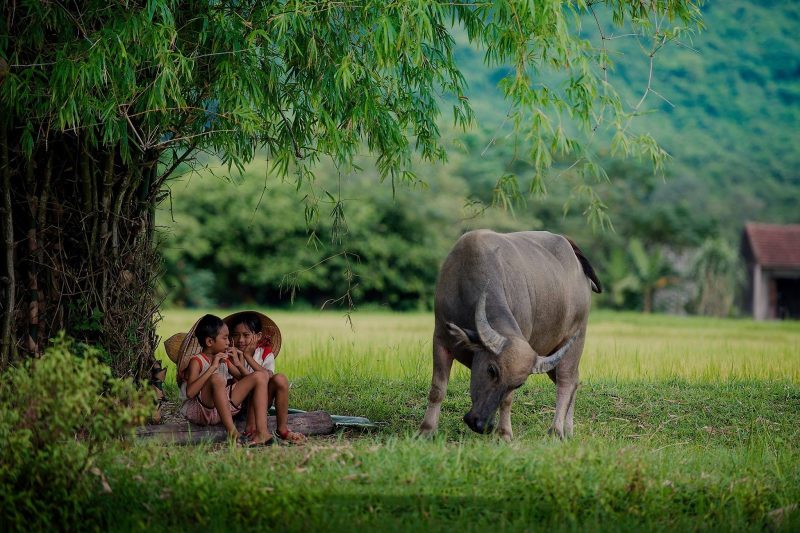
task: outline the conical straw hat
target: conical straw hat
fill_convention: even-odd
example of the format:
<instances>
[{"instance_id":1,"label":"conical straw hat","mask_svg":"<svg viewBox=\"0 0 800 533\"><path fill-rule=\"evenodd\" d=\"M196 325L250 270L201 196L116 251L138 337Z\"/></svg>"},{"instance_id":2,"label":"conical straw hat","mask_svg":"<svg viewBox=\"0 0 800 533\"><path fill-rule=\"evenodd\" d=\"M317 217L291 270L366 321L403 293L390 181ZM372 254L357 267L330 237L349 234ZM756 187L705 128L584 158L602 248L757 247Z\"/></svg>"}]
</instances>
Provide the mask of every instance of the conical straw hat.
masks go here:
<instances>
[{"instance_id":1,"label":"conical straw hat","mask_svg":"<svg viewBox=\"0 0 800 533\"><path fill-rule=\"evenodd\" d=\"M178 349L176 362L177 372L177 378L180 383L182 381L182 377L188 364L192 356L202 351L201 346L195 335L195 330L200 320L199 318L192 326L188 333L184 334L183 338Z\"/></svg>"},{"instance_id":2,"label":"conical straw hat","mask_svg":"<svg viewBox=\"0 0 800 533\"><path fill-rule=\"evenodd\" d=\"M282 339L281 333L277 325L268 317L262 313L255 311L241 311L225 317L223 320L230 328L230 324L237 318L244 314L252 314L258 317L261 323L262 329L262 334L270 338L273 353L276 357L281 349Z\"/></svg>"},{"instance_id":3,"label":"conical straw hat","mask_svg":"<svg viewBox=\"0 0 800 533\"><path fill-rule=\"evenodd\" d=\"M182 343L187 334L183 332L181 332L173 335L164 341L165 350L168 356L174 363L178 364L179 355L179 351Z\"/></svg>"}]
</instances>

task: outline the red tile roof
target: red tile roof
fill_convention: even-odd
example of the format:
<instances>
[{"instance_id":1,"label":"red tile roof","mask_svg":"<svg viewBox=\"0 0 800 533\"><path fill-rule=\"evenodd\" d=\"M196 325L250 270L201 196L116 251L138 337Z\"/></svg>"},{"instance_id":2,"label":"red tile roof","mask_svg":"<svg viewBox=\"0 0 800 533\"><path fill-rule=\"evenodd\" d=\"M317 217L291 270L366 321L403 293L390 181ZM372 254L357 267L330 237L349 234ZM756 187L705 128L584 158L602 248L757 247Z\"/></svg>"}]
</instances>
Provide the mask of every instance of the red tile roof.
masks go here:
<instances>
[{"instance_id":1,"label":"red tile roof","mask_svg":"<svg viewBox=\"0 0 800 533\"><path fill-rule=\"evenodd\" d=\"M800 268L800 224L794 225L783 225L756 223L746 223L745 232L757 262L764 267L781 268Z\"/></svg>"}]
</instances>

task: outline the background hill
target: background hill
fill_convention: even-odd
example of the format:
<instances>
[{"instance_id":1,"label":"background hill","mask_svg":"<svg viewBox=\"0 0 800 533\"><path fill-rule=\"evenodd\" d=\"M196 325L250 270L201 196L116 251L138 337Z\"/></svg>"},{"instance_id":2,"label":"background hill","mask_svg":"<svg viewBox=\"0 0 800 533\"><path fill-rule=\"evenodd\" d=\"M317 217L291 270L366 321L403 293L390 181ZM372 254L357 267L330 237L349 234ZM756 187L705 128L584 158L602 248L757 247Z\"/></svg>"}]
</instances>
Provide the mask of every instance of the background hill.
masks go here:
<instances>
[{"instance_id":1,"label":"background hill","mask_svg":"<svg viewBox=\"0 0 800 533\"><path fill-rule=\"evenodd\" d=\"M670 45L655 56L652 86L664 99L650 93L643 106L645 113L635 120L635 129L652 133L673 158L666 171L667 180L654 188L652 204L683 203L690 209L702 212L732 236L747 218L776 222L800 221L800 148L800 42L795 35L800 18L800 4L789 1L745 2L710 2L703 9L706 29L683 45ZM616 66L609 75L632 109L647 86L649 66L649 43L640 43L635 37L618 37L605 43ZM504 106L493 87L503 71L486 72L480 55L462 47L460 58L474 92L472 96L485 135L493 136L502 123ZM639 178L635 169L612 165L612 179ZM594 43L601 43L595 22L586 20L583 31ZM608 38L610 23L601 22ZM615 36L624 35L625 29L615 29Z\"/></svg>"},{"instance_id":2,"label":"background hill","mask_svg":"<svg viewBox=\"0 0 800 533\"><path fill-rule=\"evenodd\" d=\"M661 177L639 162L606 160L611 183L596 186L601 199L608 207L614 231L591 229L582 213L586 200L564 160L547 182L548 196L509 206L509 211L481 210L495 199L497 180L511 168L525 175L525 162L514 157L514 147L505 118L507 108L495 86L504 69L487 69L480 54L462 45L457 57L470 84L469 96L479 121L467 134L450 130L446 107L442 123L451 154L447 165L419 167L416 172L429 189L398 187L394 198L389 184L380 185L366 158L361 171L341 174L329 166L319 168L316 191L295 191L294 184L266 180L266 161L257 162L233 185L217 177L228 172L218 168L174 186L171 205L175 222L162 210L166 271L163 284L173 302L200 305L209 303L236 304L251 301L272 305L289 302L294 288L299 301L316 304L340 298L403 309L429 307L438 264L459 234L472 227L491 227L499 230L544 229L567 233L576 238L594 262L608 290L598 304L626 308L640 308L654 295L656 309L678 312L701 311L696 304L701 288L694 285L703 254L716 254L729 262L723 274L731 288L742 280L735 250L745 220L800 223L800 42L794 36L800 19L800 6L792 1L713 3L704 8L707 29L682 46L670 46L656 55L652 88L633 127L652 133L673 157ZM609 75L632 108L648 86L649 58L635 37L623 37L625 29L613 29L614 39L605 42L617 66ZM310 234L305 225L316 193L320 196L319 215ZM588 19L581 31L600 46L596 23ZM608 37L612 25L600 21ZM728 304L720 314L732 312Z\"/></svg>"}]
</instances>

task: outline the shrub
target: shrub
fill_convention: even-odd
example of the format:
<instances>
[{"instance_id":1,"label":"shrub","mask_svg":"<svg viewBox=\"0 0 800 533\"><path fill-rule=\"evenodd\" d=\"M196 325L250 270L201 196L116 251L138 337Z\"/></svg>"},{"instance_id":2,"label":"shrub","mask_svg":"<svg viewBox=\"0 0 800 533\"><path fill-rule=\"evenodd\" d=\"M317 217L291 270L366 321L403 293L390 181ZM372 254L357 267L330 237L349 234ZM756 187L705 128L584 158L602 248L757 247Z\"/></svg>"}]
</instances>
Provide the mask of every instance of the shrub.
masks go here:
<instances>
[{"instance_id":1,"label":"shrub","mask_svg":"<svg viewBox=\"0 0 800 533\"><path fill-rule=\"evenodd\" d=\"M0 375L0 522L15 531L35 525L63 527L77 522L87 511L83 504L91 493L102 489L106 482L103 473L94 463L95 457L109 442L129 433L134 425L143 423L153 402L149 392L137 388L130 379L121 380L112 377L110 368L100 362L100 350L78 345L62 336L57 338L41 358L31 360Z\"/></svg>"}]
</instances>

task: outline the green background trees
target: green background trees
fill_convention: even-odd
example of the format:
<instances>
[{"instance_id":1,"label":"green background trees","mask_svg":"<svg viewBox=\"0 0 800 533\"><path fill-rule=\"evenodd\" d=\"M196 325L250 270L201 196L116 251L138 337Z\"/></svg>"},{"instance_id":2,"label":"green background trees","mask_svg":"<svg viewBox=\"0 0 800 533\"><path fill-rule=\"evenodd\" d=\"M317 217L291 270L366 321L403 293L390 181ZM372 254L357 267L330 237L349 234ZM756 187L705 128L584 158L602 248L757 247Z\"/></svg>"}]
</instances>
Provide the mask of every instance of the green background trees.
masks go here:
<instances>
[{"instance_id":1,"label":"green background trees","mask_svg":"<svg viewBox=\"0 0 800 533\"><path fill-rule=\"evenodd\" d=\"M289 291L280 292L282 276L348 250L359 250L360 261L352 261L350 270L360 277L355 301L404 309L425 303L396 283L381 285L382 292L361 292L371 278L420 279L411 274L430 268L432 254L441 259L460 232L473 227L491 227L499 230L546 229L566 233L578 240L596 267L608 292L595 298L597 305L644 310L646 292L651 292L654 309L724 315L736 313L737 277L718 271L700 275L691 265L702 258L707 241L732 249L746 220L800 223L797 201L800 191L796 162L800 131L796 126L800 101L790 96L796 93L799 46L792 37L800 9L794 2L737 2L703 7L708 28L681 45L662 50L655 58L652 88L671 103L651 93L643 103L644 114L633 123L638 130L658 132L672 156L661 175L654 175L650 165L633 160L610 160L609 144L597 140L598 153L612 182L594 184L593 191L607 207L614 231L595 231L587 224L584 212L588 200L581 173L570 157L554 158L555 171L542 181L549 194L528 198L525 183L503 178L508 174L533 175L532 163L521 156L507 113L509 109L494 86L510 70L484 67L482 54L466 45L466 36L457 33L454 54L467 80L478 123L465 134L448 128L449 118L441 121L442 140L450 159L439 166L414 165L416 175L432 187L428 195L400 188L393 200L390 189L367 189L347 173L342 194L350 233L334 243L329 232L335 203L320 204L319 241L310 250L305 246L309 236L299 212L294 222L297 232L275 234L285 242L281 249L300 250L289 263L256 250L256 259L269 259L258 268L273 271L272 280L254 285L253 273L238 267L221 284L241 287L242 295L232 294L230 289L212 290L210 299L224 304L247 301L248 297L270 305L289 305ZM390 260L373 264L367 242L406 236L411 226L387 224L385 230L363 233L357 198L407 211L408 202L438 215L417 230L426 240L405 242L404 262L420 258L416 269ZM620 31L605 45L618 64L609 74L631 106L642 97L649 74L648 50L639 49L639 40ZM174 190L175 222L165 216L163 224L177 237L187 216L193 221L195 191L207 187L242 199L262 192L266 173L264 161L251 166L236 193L211 177ZM318 276L309 270L299 277L295 299L316 304L345 295L347 266L334 260L321 265ZM650 284L643 284L632 241L643 244L639 258L662 257L660 269ZM337 168L319 167L314 170L317 185L336 194L339 184ZM168 277L164 283L177 303L192 303L179 293L205 294ZM264 202L284 201L291 186L270 178ZM207 253L204 274L206 281L228 270ZM494 201L512 208L515 215L490 210L475 219L474 214ZM599 43L596 26L591 19L581 30ZM508 197L515 183L527 202ZM249 218L270 217L268 209L257 215L252 199ZM713 285L721 287L716 296L699 294ZM436 272L429 271L427 292L431 294ZM170 250L166 253L168 270L176 269ZM700 304L709 297L721 305ZM780 54L766 44L779 44ZM166 239L167 248L178 242ZM542 73L548 80L557 75Z\"/></svg>"},{"instance_id":2,"label":"green background trees","mask_svg":"<svg viewBox=\"0 0 800 533\"><path fill-rule=\"evenodd\" d=\"M159 261L153 251L153 211L174 171L198 153L208 153L232 167L240 167L262 149L280 175L296 172L299 187L314 182L309 168L326 154L341 170L363 147L374 155L379 174L395 183L415 179L409 169L412 153L432 162L443 158L438 120L443 95L458 124L466 125L472 116L463 76L453 57L455 30L462 31L470 43L482 50L489 67L511 66L500 82L523 155L534 166L534 189L557 153L574 153L586 171L599 174L593 147L582 140L607 127L633 151L659 160L662 154L649 136L629 129L629 114L604 76L608 56L577 33L581 15L607 10L618 24L628 20L652 46L683 36L682 26L696 24L699 14L695 2L505 2L262 2L157 1L42 3L30 0L3 4L0 26L0 163L2 174L4 245L0 367L17 357L39 353L44 340L60 329L106 348L116 373L140 375L149 367L155 341L153 319L159 304L153 293ZM551 86L542 82L542 70L562 73ZM312 194L306 212L313 223L318 207Z\"/></svg>"}]
</instances>

